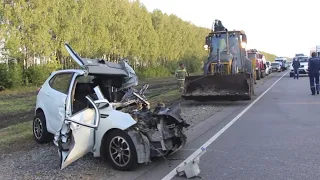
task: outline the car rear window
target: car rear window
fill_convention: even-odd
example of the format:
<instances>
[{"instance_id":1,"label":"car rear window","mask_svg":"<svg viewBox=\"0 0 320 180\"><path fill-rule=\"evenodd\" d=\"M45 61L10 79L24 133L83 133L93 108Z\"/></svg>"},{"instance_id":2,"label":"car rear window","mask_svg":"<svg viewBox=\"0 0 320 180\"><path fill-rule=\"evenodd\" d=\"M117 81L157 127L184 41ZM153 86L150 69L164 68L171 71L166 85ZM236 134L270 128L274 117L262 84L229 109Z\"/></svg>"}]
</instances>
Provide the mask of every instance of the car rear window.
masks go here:
<instances>
[{"instance_id":1,"label":"car rear window","mask_svg":"<svg viewBox=\"0 0 320 180\"><path fill-rule=\"evenodd\" d=\"M73 76L73 73L59 73L61 74L57 74L49 81L49 85L54 89L62 93L67 94L68 94L69 86L70 86L70 82Z\"/></svg>"}]
</instances>

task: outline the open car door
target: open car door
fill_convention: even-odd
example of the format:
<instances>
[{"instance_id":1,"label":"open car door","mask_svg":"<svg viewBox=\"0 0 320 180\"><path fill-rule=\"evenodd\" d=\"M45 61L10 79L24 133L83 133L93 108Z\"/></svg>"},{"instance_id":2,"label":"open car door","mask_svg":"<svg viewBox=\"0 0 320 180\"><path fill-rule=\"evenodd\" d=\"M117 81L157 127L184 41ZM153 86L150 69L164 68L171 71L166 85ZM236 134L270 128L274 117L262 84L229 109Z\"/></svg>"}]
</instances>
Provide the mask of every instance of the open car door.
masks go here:
<instances>
[{"instance_id":1,"label":"open car door","mask_svg":"<svg viewBox=\"0 0 320 180\"><path fill-rule=\"evenodd\" d=\"M107 105L110 103L106 100L99 100L98 102L94 102L88 95L86 97L88 101L92 108L87 108L75 114L70 116L66 112L66 117L62 126L59 133L58 140L58 144L60 156L60 170L66 167L83 156L92 151L95 144L95 131L99 125L100 117L100 113L98 107ZM67 102L66 106L69 107ZM69 98L67 98L68 103Z\"/></svg>"}]
</instances>

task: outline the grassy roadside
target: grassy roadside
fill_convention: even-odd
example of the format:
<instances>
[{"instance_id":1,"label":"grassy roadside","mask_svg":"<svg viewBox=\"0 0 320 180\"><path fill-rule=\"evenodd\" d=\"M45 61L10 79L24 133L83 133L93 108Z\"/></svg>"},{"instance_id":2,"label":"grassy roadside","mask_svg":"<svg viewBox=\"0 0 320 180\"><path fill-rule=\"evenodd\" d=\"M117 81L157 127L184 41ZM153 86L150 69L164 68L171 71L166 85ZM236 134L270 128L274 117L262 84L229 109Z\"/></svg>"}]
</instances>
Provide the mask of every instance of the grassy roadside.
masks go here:
<instances>
[{"instance_id":1,"label":"grassy roadside","mask_svg":"<svg viewBox=\"0 0 320 180\"><path fill-rule=\"evenodd\" d=\"M16 98L10 98L3 100L0 101L0 114L5 114L21 112L27 112L33 109L36 101L36 96L24 96L26 97Z\"/></svg>"},{"instance_id":2,"label":"grassy roadside","mask_svg":"<svg viewBox=\"0 0 320 180\"><path fill-rule=\"evenodd\" d=\"M0 152L4 151L5 152L11 152L14 150L20 150L19 146L22 145L30 144L32 145L34 143L27 143L33 140L32 129L32 122L30 119L30 121L13 125L10 126L2 129L0 129ZM180 97L180 93L176 90L172 90L158 96L153 97L149 100L151 103L151 107L154 107L158 102L162 102L163 103L168 104L179 99Z\"/></svg>"},{"instance_id":3,"label":"grassy roadside","mask_svg":"<svg viewBox=\"0 0 320 180\"><path fill-rule=\"evenodd\" d=\"M33 86L23 86L25 87L20 87L18 88L5 90L0 92L0 96L5 95L14 95L22 93L31 93L36 91L39 87Z\"/></svg>"},{"instance_id":4,"label":"grassy roadside","mask_svg":"<svg viewBox=\"0 0 320 180\"><path fill-rule=\"evenodd\" d=\"M0 151L6 149L4 150L8 150L12 149L9 147L15 148L17 145L26 143L27 142L31 140L32 140L32 121L28 121L28 122L21 123L13 125L10 126L6 128L0 129Z\"/></svg>"}]
</instances>

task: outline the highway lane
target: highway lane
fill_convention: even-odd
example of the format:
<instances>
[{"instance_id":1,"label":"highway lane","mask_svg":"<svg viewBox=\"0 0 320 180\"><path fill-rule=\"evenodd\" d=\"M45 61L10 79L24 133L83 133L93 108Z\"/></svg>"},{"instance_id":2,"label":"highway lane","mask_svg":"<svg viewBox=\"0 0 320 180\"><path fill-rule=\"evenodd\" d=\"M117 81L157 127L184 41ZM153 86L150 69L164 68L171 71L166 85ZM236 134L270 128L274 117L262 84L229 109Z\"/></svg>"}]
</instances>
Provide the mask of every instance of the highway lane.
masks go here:
<instances>
[{"instance_id":1,"label":"highway lane","mask_svg":"<svg viewBox=\"0 0 320 180\"><path fill-rule=\"evenodd\" d=\"M301 77L298 81L287 76L283 78L258 101L241 117L228 129L209 146L206 153L201 158L200 166L201 172L201 179L242 179L246 180L251 179L273 179L277 180L284 179L319 179L320 171L320 117L320 95L316 96L311 96L308 81L308 77ZM207 138L215 132L212 131L207 133ZM172 179L183 179L176 177Z\"/></svg>"}]
</instances>

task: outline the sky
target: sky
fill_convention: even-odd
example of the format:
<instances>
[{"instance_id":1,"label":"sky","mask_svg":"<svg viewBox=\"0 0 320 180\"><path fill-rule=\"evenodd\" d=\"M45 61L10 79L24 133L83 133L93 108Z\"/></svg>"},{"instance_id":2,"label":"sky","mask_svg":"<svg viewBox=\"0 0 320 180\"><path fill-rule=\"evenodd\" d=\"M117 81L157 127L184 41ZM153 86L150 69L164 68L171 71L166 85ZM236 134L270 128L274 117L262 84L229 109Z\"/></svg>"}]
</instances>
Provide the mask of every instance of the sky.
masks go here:
<instances>
[{"instance_id":1,"label":"sky","mask_svg":"<svg viewBox=\"0 0 320 180\"><path fill-rule=\"evenodd\" d=\"M243 30L246 32L248 41L247 48L252 48L274 54L278 56L291 57L298 53L303 53L310 56L310 49L315 46L320 44L320 0L256 0L229 0L223 1L219 0L140 0L147 8L150 12L155 9L159 9L163 12L169 14L174 14L186 21L189 21L198 26L211 28L212 24L215 19L219 19L226 28L230 30Z\"/></svg>"}]
</instances>

